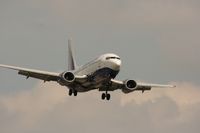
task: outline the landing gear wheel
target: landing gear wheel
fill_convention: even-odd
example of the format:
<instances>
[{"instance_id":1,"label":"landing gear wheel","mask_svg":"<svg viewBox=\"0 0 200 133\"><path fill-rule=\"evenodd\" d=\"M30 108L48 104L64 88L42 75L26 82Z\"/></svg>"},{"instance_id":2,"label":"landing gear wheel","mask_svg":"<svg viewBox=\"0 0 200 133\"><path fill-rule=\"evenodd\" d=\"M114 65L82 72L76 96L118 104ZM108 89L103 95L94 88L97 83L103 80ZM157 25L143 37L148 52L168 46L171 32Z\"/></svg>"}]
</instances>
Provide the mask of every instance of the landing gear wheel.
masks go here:
<instances>
[{"instance_id":1,"label":"landing gear wheel","mask_svg":"<svg viewBox=\"0 0 200 133\"><path fill-rule=\"evenodd\" d=\"M71 88L69 91L69 97L70 95L71 97L73 92Z\"/></svg>"},{"instance_id":2,"label":"landing gear wheel","mask_svg":"<svg viewBox=\"0 0 200 133\"><path fill-rule=\"evenodd\" d=\"M111 96L110 94L107 94L106 97L107 100L110 100Z\"/></svg>"},{"instance_id":3,"label":"landing gear wheel","mask_svg":"<svg viewBox=\"0 0 200 133\"><path fill-rule=\"evenodd\" d=\"M74 96L77 96L77 92L78 91L74 90Z\"/></svg>"},{"instance_id":4,"label":"landing gear wheel","mask_svg":"<svg viewBox=\"0 0 200 133\"><path fill-rule=\"evenodd\" d=\"M106 94L104 93L102 93L102 100L105 100L106 96Z\"/></svg>"}]
</instances>

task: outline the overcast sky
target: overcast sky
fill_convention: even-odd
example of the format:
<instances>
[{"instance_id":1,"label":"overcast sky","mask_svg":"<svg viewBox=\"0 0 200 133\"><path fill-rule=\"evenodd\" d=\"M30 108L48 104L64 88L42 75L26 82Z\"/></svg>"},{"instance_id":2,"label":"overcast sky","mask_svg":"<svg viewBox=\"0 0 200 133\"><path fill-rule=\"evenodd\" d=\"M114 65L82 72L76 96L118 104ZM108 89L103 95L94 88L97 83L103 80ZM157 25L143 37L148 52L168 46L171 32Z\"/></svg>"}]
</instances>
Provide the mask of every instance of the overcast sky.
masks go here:
<instances>
[{"instance_id":1,"label":"overcast sky","mask_svg":"<svg viewBox=\"0 0 200 133\"><path fill-rule=\"evenodd\" d=\"M122 59L123 65L120 73L117 78L123 80L129 78L148 82L159 83L172 83L177 85L178 87L174 89L155 89L142 95L141 93L134 93L126 95L118 91L112 93L112 100L108 102L100 100L101 93L95 91L84 94L78 94L78 97L67 97L68 89L52 83L43 84L39 81L34 79L25 80L25 78L20 76L14 71L10 70L0 69L0 133L32 133L71 132L82 133L95 132L99 133L103 131L117 133L125 132L174 133L180 132L185 133L191 132L198 133L200 129L199 125L200 121L200 81L200 62L199 58L200 54L200 43L199 39L200 31L200 0L85 0L0 0L0 63L50 71L55 72L61 72L67 69L67 39L72 37L78 65L81 65L104 53L110 52L118 54Z\"/></svg>"}]
</instances>

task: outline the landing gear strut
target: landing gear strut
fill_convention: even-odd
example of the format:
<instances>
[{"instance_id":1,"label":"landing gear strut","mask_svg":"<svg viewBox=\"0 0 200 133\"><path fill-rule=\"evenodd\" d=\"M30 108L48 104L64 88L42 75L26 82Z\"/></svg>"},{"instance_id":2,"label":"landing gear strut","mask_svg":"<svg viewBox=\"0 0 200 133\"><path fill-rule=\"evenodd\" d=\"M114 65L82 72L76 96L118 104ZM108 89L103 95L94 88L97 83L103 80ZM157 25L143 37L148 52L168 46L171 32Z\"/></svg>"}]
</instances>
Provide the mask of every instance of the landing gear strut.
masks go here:
<instances>
[{"instance_id":1,"label":"landing gear strut","mask_svg":"<svg viewBox=\"0 0 200 133\"><path fill-rule=\"evenodd\" d=\"M77 91L72 89L69 89L69 96L72 96L73 93L75 97L76 95L77 97Z\"/></svg>"},{"instance_id":2,"label":"landing gear strut","mask_svg":"<svg viewBox=\"0 0 200 133\"><path fill-rule=\"evenodd\" d=\"M104 99L109 100L110 100L111 96L110 94L106 92L107 93L102 93L102 98L101 96L102 100L106 100Z\"/></svg>"}]
</instances>

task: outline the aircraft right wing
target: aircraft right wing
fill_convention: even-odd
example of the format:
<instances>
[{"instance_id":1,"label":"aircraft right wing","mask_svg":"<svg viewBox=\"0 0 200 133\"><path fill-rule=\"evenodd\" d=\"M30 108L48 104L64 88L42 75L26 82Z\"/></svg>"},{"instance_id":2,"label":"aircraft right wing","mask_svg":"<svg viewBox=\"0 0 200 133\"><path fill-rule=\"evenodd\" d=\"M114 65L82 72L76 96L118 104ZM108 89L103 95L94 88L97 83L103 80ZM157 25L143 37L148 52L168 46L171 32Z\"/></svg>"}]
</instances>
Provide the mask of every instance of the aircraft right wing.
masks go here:
<instances>
[{"instance_id":1,"label":"aircraft right wing","mask_svg":"<svg viewBox=\"0 0 200 133\"><path fill-rule=\"evenodd\" d=\"M142 92L150 90L153 88L173 88L177 86L171 85L166 85L156 84L140 83L133 80L129 80L121 81L112 79L111 81L111 85L109 89L110 91L114 91L115 90L120 89L125 93L129 93L135 91L142 91Z\"/></svg>"}]
</instances>

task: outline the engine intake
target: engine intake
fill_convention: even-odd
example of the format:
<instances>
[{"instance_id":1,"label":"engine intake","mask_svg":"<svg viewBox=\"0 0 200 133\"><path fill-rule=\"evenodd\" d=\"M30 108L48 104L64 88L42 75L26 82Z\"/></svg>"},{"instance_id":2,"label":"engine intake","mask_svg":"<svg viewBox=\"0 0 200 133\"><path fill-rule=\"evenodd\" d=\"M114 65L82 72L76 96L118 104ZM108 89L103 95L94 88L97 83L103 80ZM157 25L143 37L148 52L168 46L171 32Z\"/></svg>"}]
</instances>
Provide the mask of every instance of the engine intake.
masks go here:
<instances>
[{"instance_id":1,"label":"engine intake","mask_svg":"<svg viewBox=\"0 0 200 133\"><path fill-rule=\"evenodd\" d=\"M71 83L72 82L75 80L75 75L71 72L65 72L62 76L64 80Z\"/></svg>"},{"instance_id":2,"label":"engine intake","mask_svg":"<svg viewBox=\"0 0 200 133\"><path fill-rule=\"evenodd\" d=\"M129 80L125 81L125 87L130 90L133 90L137 88L137 82L133 80Z\"/></svg>"}]
</instances>

